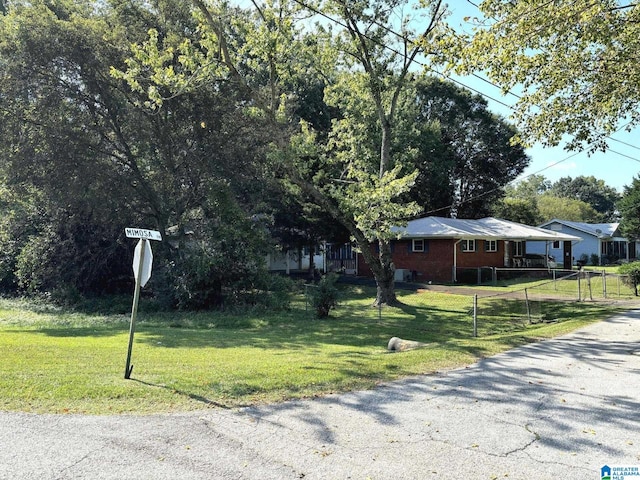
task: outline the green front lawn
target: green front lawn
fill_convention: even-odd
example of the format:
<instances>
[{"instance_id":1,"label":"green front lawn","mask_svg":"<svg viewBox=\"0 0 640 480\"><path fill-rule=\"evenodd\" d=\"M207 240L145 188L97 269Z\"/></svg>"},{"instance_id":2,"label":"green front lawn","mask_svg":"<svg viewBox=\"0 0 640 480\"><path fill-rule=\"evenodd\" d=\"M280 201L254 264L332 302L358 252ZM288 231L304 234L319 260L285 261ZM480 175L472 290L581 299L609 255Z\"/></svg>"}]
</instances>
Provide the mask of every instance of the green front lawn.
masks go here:
<instances>
[{"instance_id":1,"label":"green front lawn","mask_svg":"<svg viewBox=\"0 0 640 480\"><path fill-rule=\"evenodd\" d=\"M499 326L491 331L482 330L483 338L472 338L471 297L429 292L415 293L398 291L404 306L379 310L369 307L375 290L361 287L344 287L342 304L328 319L318 320L305 307L304 298L298 297L288 312L236 314L213 312L141 313L138 319L132 358L133 369L131 380L123 379L128 341L129 312L104 315L76 313L14 300L0 300L0 410L17 410L39 412L83 412L95 414L130 412L140 413L194 409L210 406L234 406L327 394L333 392L370 388L383 381L462 366L521 344L561 334L610 315L616 311L615 307L584 303L563 305L563 316L558 323L531 325L509 321L509 308L505 308L504 321L495 316L490 320ZM385 346L392 336L429 343L429 347L404 353L388 353Z\"/></svg>"}]
</instances>

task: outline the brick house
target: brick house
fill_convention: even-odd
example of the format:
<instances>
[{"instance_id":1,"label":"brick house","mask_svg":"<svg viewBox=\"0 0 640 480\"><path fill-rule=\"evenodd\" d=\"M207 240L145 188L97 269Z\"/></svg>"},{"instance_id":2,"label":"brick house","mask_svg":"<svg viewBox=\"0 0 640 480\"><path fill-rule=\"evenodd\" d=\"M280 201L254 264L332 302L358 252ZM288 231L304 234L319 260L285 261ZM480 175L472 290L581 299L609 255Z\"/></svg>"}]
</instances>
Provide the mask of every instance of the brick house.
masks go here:
<instances>
[{"instance_id":1,"label":"brick house","mask_svg":"<svg viewBox=\"0 0 640 480\"><path fill-rule=\"evenodd\" d=\"M497 267L518 268L533 266L527 256L526 241L563 242L570 248L573 243L581 241L579 237L490 217L476 220L470 220L433 217L425 217L408 222L406 228L397 228L398 239L393 241L391 245L393 260L396 270L396 280L412 280L422 282L457 282L459 269L469 269L485 267ZM357 274L363 276L373 276L362 255L358 253L357 264Z\"/></svg>"}]
</instances>

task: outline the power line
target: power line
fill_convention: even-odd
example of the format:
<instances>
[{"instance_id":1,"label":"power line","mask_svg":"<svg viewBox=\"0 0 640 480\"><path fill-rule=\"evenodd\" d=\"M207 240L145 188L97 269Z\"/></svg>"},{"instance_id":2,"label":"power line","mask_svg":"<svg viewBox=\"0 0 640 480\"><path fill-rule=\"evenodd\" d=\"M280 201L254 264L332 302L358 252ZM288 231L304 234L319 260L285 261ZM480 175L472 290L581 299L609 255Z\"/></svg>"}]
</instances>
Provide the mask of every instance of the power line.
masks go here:
<instances>
[{"instance_id":1,"label":"power line","mask_svg":"<svg viewBox=\"0 0 640 480\"><path fill-rule=\"evenodd\" d=\"M514 107L464 83L454 78L447 76L428 65L416 59L415 63L442 77L467 89L483 97L514 111ZM302 0L293 0L299 5L346 29L350 28L346 24L314 7L307 4ZM405 38L407 37L391 28L374 21L374 23L389 33L403 40L415 45L415 41ZM364 38L398 55L404 55L394 48L386 44L382 44L369 36L362 34ZM553 163L542 169L523 178L524 179L553 167L575 156L582 152L578 152L568 156L561 160ZM474 73L472 76L496 88L500 88L499 86L487 79ZM640 163L640 160L625 154L609 149L613 153L620 155ZM640 148L613 138L609 136L604 137L640 150ZM523 98L521 96L508 90L506 93L519 99ZM472 5L479 9L477 5L470 0L466 0Z\"/></svg>"},{"instance_id":2,"label":"power line","mask_svg":"<svg viewBox=\"0 0 640 480\"><path fill-rule=\"evenodd\" d=\"M619 143L634 149L640 150L640 147L634 145L614 138L610 136L624 129L627 126L633 122L629 121L612 134L606 135L602 134L604 139ZM523 18L528 15L549 6L552 2L550 2L538 6L530 10L521 13L519 18ZM479 78L496 88L501 88L489 80L486 80L474 74L473 75L474 77ZM480 6L471 0L465 0L470 4L484 14L480 8ZM595 6L595 1L589 5L585 6L581 12L585 12L589 8ZM508 90L506 93L512 95L518 99L523 97ZM640 161L640 160L626 155L622 155L635 161ZM492 17L497 23L495 24L502 22L498 18ZM601 135L595 130L591 130L591 132L597 135ZM616 154L620 152L612 152ZM510 108L515 111L513 107Z\"/></svg>"},{"instance_id":3,"label":"power line","mask_svg":"<svg viewBox=\"0 0 640 480\"><path fill-rule=\"evenodd\" d=\"M461 86L483 97L507 108L512 111L516 111L514 107L458 80L442 73L430 66L416 59L415 63L420 66L427 69L437 75ZM337 19L306 3L302 0L293 0L298 4L303 7L348 30L349 26ZM406 37L392 28L374 21L375 24L389 33L414 45L415 41ZM363 37L390 51L395 54L399 55L403 55L403 53L386 44L382 44L369 36L362 34ZM500 89L499 86L487 79L473 72L472 76L490 85L495 88ZM640 150L640 148L619 140L612 138L609 134L603 138L620 143L635 149ZM610 150L613 152L640 163L639 159ZM509 90L504 93L511 95L518 99L523 97ZM543 7L537 7L527 12L524 12L523 15L535 12ZM468 3L479 9L478 5L470 0L467 0ZM560 162L556 162L542 170L550 168ZM573 157L574 154L561 161L561 162ZM625 127L623 126L618 131Z\"/></svg>"},{"instance_id":4,"label":"power line","mask_svg":"<svg viewBox=\"0 0 640 480\"><path fill-rule=\"evenodd\" d=\"M468 85L463 82L443 74L432 67L424 63L417 59L413 61L418 65L428 70L481 96L514 111L514 107L510 105ZM302 0L293 0L302 7L316 14L345 29L349 30L349 26L337 19L325 13L317 8L307 4ZM523 180L560 164L584 152L580 151L571 154L566 157L520 179ZM415 46L415 41L410 39L391 28L374 21L376 25L391 34ZM361 32L362 37L397 55L403 56L403 53L388 45L380 43L380 42ZM474 197L467 199L459 204L470 202L481 198L504 188L500 187L482 193ZM474 73L472 76L496 88L501 89L500 87L489 80ZM640 163L640 159L635 158L617 151L609 149L612 153L614 153ZM435 209L424 213L429 213L451 208L457 206L455 204ZM608 136L603 138L612 140L640 150L639 148ZM519 99L523 97L508 90L506 93ZM478 5L469 0L467 2L479 9ZM507 184L517 181L519 179L515 179ZM539 7L531 11L532 12L540 8Z\"/></svg>"}]
</instances>

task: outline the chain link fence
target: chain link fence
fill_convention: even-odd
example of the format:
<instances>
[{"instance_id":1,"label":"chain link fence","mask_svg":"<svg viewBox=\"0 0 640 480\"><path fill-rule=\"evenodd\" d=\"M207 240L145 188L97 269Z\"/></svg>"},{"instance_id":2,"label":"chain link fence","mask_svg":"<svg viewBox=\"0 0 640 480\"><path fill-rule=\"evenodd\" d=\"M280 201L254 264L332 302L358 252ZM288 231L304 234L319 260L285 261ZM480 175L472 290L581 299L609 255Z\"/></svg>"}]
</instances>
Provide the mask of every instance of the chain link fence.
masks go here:
<instances>
[{"instance_id":1,"label":"chain link fence","mask_svg":"<svg viewBox=\"0 0 640 480\"><path fill-rule=\"evenodd\" d=\"M441 328L438 321L439 316L447 317L446 326L448 334L454 333L462 338L470 336L480 337L522 331L536 324L558 322L574 318L577 310L587 315L591 308L598 310L600 304L620 303L631 308L640 307L640 297L635 296L635 290L628 276L599 271L542 270L528 269L521 271L485 268L473 269L473 279L468 283L475 284L475 278L484 279L486 288L476 285L473 289L460 284L453 286L406 284L405 288L425 294L416 307L428 309L428 316L432 320L426 328L432 333ZM305 310L311 310L307 299L315 285L305 285ZM358 284L367 281L372 284L370 279L348 279L348 283ZM504 290L495 288L497 278L502 278ZM381 320L384 316L384 309L377 309L376 316ZM523 288L517 287L520 282Z\"/></svg>"},{"instance_id":2,"label":"chain link fence","mask_svg":"<svg viewBox=\"0 0 640 480\"><path fill-rule=\"evenodd\" d=\"M474 336L490 335L518 330L534 324L556 322L569 318L577 302L631 300L635 298L635 291L627 276L593 271L577 271L528 285L528 287L499 294L476 296L473 316Z\"/></svg>"}]
</instances>

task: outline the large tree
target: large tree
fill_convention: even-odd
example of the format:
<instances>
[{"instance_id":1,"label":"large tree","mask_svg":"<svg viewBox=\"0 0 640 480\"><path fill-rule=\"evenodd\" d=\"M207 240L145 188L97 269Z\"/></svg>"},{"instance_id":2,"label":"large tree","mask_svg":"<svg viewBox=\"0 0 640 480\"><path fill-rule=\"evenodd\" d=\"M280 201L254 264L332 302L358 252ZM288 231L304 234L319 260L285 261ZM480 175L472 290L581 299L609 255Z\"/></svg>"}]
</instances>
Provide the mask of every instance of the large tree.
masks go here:
<instances>
[{"instance_id":1,"label":"large tree","mask_svg":"<svg viewBox=\"0 0 640 480\"><path fill-rule=\"evenodd\" d=\"M559 197L547 193L540 196L537 201L539 216L538 223L544 223L554 219L560 219L570 221L593 223L598 223L601 219L599 214L587 203L575 198Z\"/></svg>"},{"instance_id":2,"label":"large tree","mask_svg":"<svg viewBox=\"0 0 640 480\"><path fill-rule=\"evenodd\" d=\"M599 221L604 222L613 222L618 220L618 215L616 209L616 203L621 197L614 188L607 186L603 180L597 179L593 176L579 176L574 178L570 177L563 177L552 184L549 193L558 197L579 200L588 204L599 214Z\"/></svg>"},{"instance_id":3,"label":"large tree","mask_svg":"<svg viewBox=\"0 0 640 480\"><path fill-rule=\"evenodd\" d=\"M55 2L12 3L7 15L0 17L0 148L2 181L12 194L37 206L38 215L32 215L32 208L13 208L11 220L0 239L10 241L15 272L24 288L39 290L68 287L91 293L113 287L118 276L130 277L130 249L123 239L123 227L137 224L173 233L171 241L160 244L158 253L175 267L169 270L167 291L174 293L185 285L191 266L184 231L195 232L189 238L202 245L198 267L202 279L213 279L212 293L200 307L219 294L223 283L251 277L252 266L260 265L260 229L249 220L252 212L248 208L263 187L262 146L267 142L262 120L245 116L238 108L238 91L223 83L213 83L175 99L166 99L162 112L149 107L148 95L139 95L109 74L111 66L122 68L131 43L143 40L152 25L168 43L198 26L182 2L160 1L152 8L144 2L116 1L98 8L94 2L65 1ZM30 230L17 228L28 220Z\"/></svg>"},{"instance_id":4,"label":"large tree","mask_svg":"<svg viewBox=\"0 0 640 480\"><path fill-rule=\"evenodd\" d=\"M620 0L563 0L559 1L535 0L520 2L508 0L485 0L479 4L484 16L471 42L462 44L461 50L466 60L466 71L477 69L486 71L491 81L501 86L505 91L513 89L521 94L515 117L525 143L540 141L548 145L555 145L561 142L564 134L571 134L570 148L605 149L608 135L623 127L632 128L640 123L640 64L636 55L640 48L640 3Z\"/></svg>"},{"instance_id":5,"label":"large tree","mask_svg":"<svg viewBox=\"0 0 640 480\"><path fill-rule=\"evenodd\" d=\"M481 218L491 213L490 205L504 195L503 187L520 175L529 163L529 159L522 147L509 142L516 133L514 128L502 118L490 112L484 98L454 84L431 77L422 77L415 82L414 89L403 107L413 125L411 132L418 130L419 134L410 135L405 140L416 147L416 166L419 172L414 190L411 195L426 211L442 216L452 215L461 218Z\"/></svg>"},{"instance_id":6,"label":"large tree","mask_svg":"<svg viewBox=\"0 0 640 480\"><path fill-rule=\"evenodd\" d=\"M420 55L433 52L443 32L442 23L444 9L441 1L434 0L425 11L429 14L420 32L412 31L402 9L406 2L382 1L377 2L328 0L312 7L296 2L267 2L248 12L230 10L226 4L193 0L201 19L200 38L191 38L172 51L154 33L148 42L136 49L125 75L133 86L147 90L159 106L164 101L157 86L169 86L175 92L220 79L230 82L250 98L247 111L271 119L274 130L273 168L280 172L284 180L300 189L301 197L311 199L345 227L358 244L377 281L377 304L396 303L390 242L394 235L391 227L399 226L419 210L415 204L404 204L397 199L413 185L416 175L406 160L413 152L393 150L398 121L398 102L407 86L409 72ZM286 85L291 85L300 76L314 77L327 85L324 94L328 105L339 108L340 116L334 120L326 142L309 125L288 117ZM310 14L320 14L320 22L311 30ZM148 83L142 85L138 79L149 70ZM287 129L293 133L288 142L281 133ZM369 128L369 118L375 118L374 129ZM425 44L433 45L433 50L425 51ZM370 249L371 241L378 246Z\"/></svg>"},{"instance_id":7,"label":"large tree","mask_svg":"<svg viewBox=\"0 0 640 480\"><path fill-rule=\"evenodd\" d=\"M621 231L622 235L630 239L640 239L640 176L636 176L632 180L631 184L624 187L622 198L617 204L621 217Z\"/></svg>"}]
</instances>

